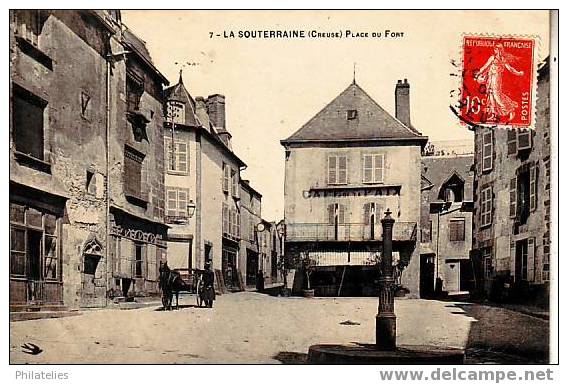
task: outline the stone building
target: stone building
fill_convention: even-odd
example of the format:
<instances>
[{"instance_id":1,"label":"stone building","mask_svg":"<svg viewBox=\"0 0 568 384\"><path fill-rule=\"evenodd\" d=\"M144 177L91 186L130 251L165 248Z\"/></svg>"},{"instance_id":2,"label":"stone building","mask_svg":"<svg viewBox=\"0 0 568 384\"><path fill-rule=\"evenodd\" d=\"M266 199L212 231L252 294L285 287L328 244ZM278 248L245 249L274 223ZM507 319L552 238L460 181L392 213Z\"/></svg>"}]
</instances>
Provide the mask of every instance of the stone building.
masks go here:
<instances>
[{"instance_id":1,"label":"stone building","mask_svg":"<svg viewBox=\"0 0 568 384\"><path fill-rule=\"evenodd\" d=\"M103 306L114 293L116 279L127 279L134 282L128 291L144 294L155 290L153 269L145 263L157 254L138 252L144 246L122 247L133 252L121 264L110 249L116 250L120 241L111 241L111 247L107 246L110 232L121 238L154 246L165 233L163 225L163 175L161 171L162 151L154 152L156 138L161 138L161 85L166 81L153 66L142 42L123 28L119 11L63 11L15 10L10 13L10 251L10 307L14 310L61 307ZM132 93L128 73L138 72L143 81L136 94L147 115L129 108ZM144 137L138 140L133 137L135 130L130 119L140 122L135 124ZM122 195L128 187L137 201L133 204ZM123 181L133 179L132 174L140 176L134 184ZM149 223L153 230L138 232Z\"/></svg>"},{"instance_id":2,"label":"stone building","mask_svg":"<svg viewBox=\"0 0 568 384\"><path fill-rule=\"evenodd\" d=\"M470 259L470 255L472 240L472 218L473 178L473 155L433 155L422 157L422 191L421 224L420 289L421 297L428 298L435 294L436 280L440 279L442 285L437 288L451 295L466 294L473 289L473 271Z\"/></svg>"},{"instance_id":3,"label":"stone building","mask_svg":"<svg viewBox=\"0 0 568 384\"><path fill-rule=\"evenodd\" d=\"M241 180L240 186L241 208L241 225L242 231L240 247L239 267L244 283L247 287L256 287L257 281L259 271L263 270L263 265L265 261L266 255L262 252L266 246L264 242L266 239L266 232L258 229L263 229L265 225L261 215L262 195L250 185L249 180Z\"/></svg>"},{"instance_id":4,"label":"stone building","mask_svg":"<svg viewBox=\"0 0 568 384\"><path fill-rule=\"evenodd\" d=\"M397 283L405 288L416 298L419 294L420 250L420 234L418 226L420 219L421 152L428 140L410 124L410 83L399 79L395 89L396 118L391 116L364 91L355 81L296 132L281 142L285 149L285 256L296 262L306 255L316 263L316 269L311 280L317 295L374 295L377 277L376 259L381 248L381 221L387 209L391 211L396 222L394 226L394 254L397 261Z\"/></svg>"},{"instance_id":5,"label":"stone building","mask_svg":"<svg viewBox=\"0 0 568 384\"><path fill-rule=\"evenodd\" d=\"M550 271L550 100L549 65L547 61L538 71L536 126L534 130L478 128L475 133L476 163L474 189L473 246L472 254L480 284L478 293L486 295L495 300L509 300L543 304L548 302Z\"/></svg>"},{"instance_id":6,"label":"stone building","mask_svg":"<svg viewBox=\"0 0 568 384\"><path fill-rule=\"evenodd\" d=\"M166 90L165 108L167 112L163 135L166 166L165 186L166 190L166 221L170 227L168 234L168 263L170 267L180 270L196 268L202 269L206 261L212 262L213 269L221 270L226 285L230 287L236 284L234 270L237 264L241 234L241 221L240 172L247 166L233 151L231 145L231 135L226 128L225 111L225 96L216 94L205 99L201 97L193 98L187 90L180 75L178 83Z\"/></svg>"}]
</instances>

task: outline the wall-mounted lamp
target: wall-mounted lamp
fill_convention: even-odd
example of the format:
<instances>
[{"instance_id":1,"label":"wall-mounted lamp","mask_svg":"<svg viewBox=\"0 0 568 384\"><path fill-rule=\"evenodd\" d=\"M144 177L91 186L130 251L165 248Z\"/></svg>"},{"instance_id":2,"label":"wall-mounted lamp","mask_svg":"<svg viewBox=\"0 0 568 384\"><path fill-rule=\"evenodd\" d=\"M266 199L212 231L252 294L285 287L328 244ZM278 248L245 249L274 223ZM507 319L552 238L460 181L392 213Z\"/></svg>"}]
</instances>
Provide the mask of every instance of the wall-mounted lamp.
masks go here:
<instances>
[{"instance_id":1,"label":"wall-mounted lamp","mask_svg":"<svg viewBox=\"0 0 568 384\"><path fill-rule=\"evenodd\" d=\"M194 200L190 200L187 205L187 210L188 218L192 218L194 214L196 209L196 204L192 201Z\"/></svg>"}]
</instances>

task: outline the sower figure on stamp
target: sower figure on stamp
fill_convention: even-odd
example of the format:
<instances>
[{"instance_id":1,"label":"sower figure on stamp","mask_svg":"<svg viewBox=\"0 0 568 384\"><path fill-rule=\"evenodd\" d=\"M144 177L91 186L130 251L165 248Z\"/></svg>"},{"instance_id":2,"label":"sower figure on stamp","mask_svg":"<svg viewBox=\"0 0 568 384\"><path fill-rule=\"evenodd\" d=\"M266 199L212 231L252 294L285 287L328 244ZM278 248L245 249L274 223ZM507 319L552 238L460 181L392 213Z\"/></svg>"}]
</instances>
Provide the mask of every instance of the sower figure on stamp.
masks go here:
<instances>
[{"instance_id":1,"label":"sower figure on stamp","mask_svg":"<svg viewBox=\"0 0 568 384\"><path fill-rule=\"evenodd\" d=\"M519 71L512 67L512 63L516 57L510 53L506 53L502 44L497 44L494 48L494 54L490 56L486 63L482 66L475 78L477 82L486 84L487 102L487 111L490 119L494 119L501 120L506 118L510 121L515 117L515 110L518 106L518 103L511 99L503 90L503 72L507 70L517 76L522 76L525 72Z\"/></svg>"},{"instance_id":2,"label":"sower figure on stamp","mask_svg":"<svg viewBox=\"0 0 568 384\"><path fill-rule=\"evenodd\" d=\"M211 269L211 263L207 262L205 265L205 270L203 274L203 283L202 299L206 306L206 307L213 308L213 301L215 300L215 296L214 281L215 277L214 273Z\"/></svg>"}]
</instances>

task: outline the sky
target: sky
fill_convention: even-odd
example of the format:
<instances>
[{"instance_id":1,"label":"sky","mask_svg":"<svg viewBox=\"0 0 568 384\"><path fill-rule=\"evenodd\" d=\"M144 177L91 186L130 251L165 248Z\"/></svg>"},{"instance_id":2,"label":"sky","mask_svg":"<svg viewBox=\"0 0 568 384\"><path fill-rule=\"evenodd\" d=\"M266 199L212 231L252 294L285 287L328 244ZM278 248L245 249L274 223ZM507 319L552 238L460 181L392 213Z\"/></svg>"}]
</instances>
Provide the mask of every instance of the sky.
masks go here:
<instances>
[{"instance_id":1,"label":"sky","mask_svg":"<svg viewBox=\"0 0 568 384\"><path fill-rule=\"evenodd\" d=\"M248 165L242 176L263 195L262 210L264 219L278 221L283 217L284 149L279 143L296 131L352 82L355 68L356 81L371 97L394 116L394 91L397 80L407 78L410 88L412 125L432 140L472 140L472 133L462 126L448 107L454 102L449 93L459 87L452 62L459 61L463 34L515 35L534 36L538 39L538 55L543 59L548 55L548 12L544 11L195 11L122 11L123 22L145 41L156 66L174 85L178 80L179 70L183 70L184 83L193 97L219 93L225 95L227 128L232 135L232 149ZM238 32L260 30L341 32L341 38L238 38ZM368 37L346 37L347 29L355 33L368 33ZM385 36L385 30L400 32L397 37ZM224 38L232 32L237 36ZM373 33L380 33L380 37L373 37Z\"/></svg>"}]
</instances>

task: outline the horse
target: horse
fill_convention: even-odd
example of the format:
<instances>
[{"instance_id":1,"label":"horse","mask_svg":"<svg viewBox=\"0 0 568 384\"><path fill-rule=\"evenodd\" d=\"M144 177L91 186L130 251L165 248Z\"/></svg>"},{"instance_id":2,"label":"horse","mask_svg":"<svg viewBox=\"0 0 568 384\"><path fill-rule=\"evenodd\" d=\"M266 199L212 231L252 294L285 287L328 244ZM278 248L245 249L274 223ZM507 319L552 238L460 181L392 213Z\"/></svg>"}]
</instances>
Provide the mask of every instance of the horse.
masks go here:
<instances>
[{"instance_id":1,"label":"horse","mask_svg":"<svg viewBox=\"0 0 568 384\"><path fill-rule=\"evenodd\" d=\"M191 291L191 286L182 280L180 273L176 271L172 271L168 266L166 262L160 264L160 272L159 285L163 293L162 298L162 303L165 310L172 310L173 295L175 294L176 298L176 309L179 309L179 291Z\"/></svg>"}]
</instances>

